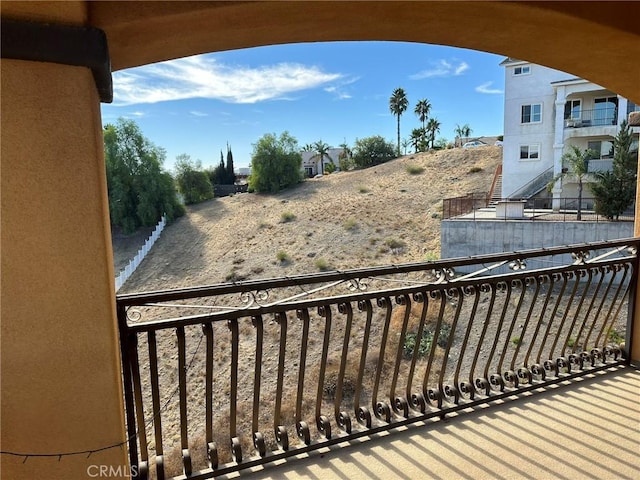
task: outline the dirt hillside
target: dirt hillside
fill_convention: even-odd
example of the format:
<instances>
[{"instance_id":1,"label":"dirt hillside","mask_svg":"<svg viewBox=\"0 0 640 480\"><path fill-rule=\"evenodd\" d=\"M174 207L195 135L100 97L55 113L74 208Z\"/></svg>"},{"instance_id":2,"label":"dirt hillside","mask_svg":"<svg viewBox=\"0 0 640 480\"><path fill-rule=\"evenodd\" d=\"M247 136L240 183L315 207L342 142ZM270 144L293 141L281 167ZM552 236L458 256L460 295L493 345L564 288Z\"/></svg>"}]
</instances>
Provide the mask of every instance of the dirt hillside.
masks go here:
<instances>
[{"instance_id":1,"label":"dirt hillside","mask_svg":"<svg viewBox=\"0 0 640 480\"><path fill-rule=\"evenodd\" d=\"M150 253L120 292L144 291L308 273L322 269L341 269L438 259L440 251L440 225L443 199L473 192L488 192L502 152L498 146L470 149L457 149L405 156L382 165L363 170L337 173L306 181L295 188L276 195L244 194L212 200L189 208L186 215L167 227ZM130 242L114 238L114 249L117 263L132 250L128 244L140 241L133 236Z\"/></svg>"}]
</instances>

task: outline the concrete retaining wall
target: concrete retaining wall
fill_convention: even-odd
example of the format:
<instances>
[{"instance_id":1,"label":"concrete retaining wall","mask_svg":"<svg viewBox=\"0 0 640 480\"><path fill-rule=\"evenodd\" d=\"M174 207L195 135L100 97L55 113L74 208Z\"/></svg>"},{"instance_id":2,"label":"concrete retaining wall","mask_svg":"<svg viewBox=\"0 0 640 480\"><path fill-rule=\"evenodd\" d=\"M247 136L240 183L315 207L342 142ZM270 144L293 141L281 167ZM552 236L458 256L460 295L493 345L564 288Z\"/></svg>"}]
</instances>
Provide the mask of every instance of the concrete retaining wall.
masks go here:
<instances>
[{"instance_id":1,"label":"concrete retaining wall","mask_svg":"<svg viewBox=\"0 0 640 480\"><path fill-rule=\"evenodd\" d=\"M583 222L571 221L567 222L512 220L505 221L450 219L441 221L441 258L452 258L494 253L509 252L545 247L562 246L581 243L633 237L634 227L633 222ZM528 265L528 269L550 266L554 259L543 258ZM555 259L559 261L567 261L567 259Z\"/></svg>"}]
</instances>

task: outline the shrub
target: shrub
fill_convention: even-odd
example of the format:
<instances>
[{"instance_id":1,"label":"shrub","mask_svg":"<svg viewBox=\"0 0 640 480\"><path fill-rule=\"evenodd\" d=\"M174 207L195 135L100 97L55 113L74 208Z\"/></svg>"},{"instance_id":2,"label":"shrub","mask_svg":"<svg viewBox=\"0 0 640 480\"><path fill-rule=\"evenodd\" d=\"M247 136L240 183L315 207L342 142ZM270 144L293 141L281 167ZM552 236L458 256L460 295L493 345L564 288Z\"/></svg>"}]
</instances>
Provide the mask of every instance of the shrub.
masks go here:
<instances>
[{"instance_id":1,"label":"shrub","mask_svg":"<svg viewBox=\"0 0 640 480\"><path fill-rule=\"evenodd\" d=\"M283 264L286 263L288 263L290 260L290 256L285 251L281 250L277 252L276 257L279 262Z\"/></svg>"},{"instance_id":2,"label":"shrub","mask_svg":"<svg viewBox=\"0 0 640 480\"><path fill-rule=\"evenodd\" d=\"M348 231L351 231L356 229L358 225L355 219L348 219L343 223L343 227Z\"/></svg>"},{"instance_id":3,"label":"shrub","mask_svg":"<svg viewBox=\"0 0 640 480\"><path fill-rule=\"evenodd\" d=\"M417 165L409 165L406 167L406 171L411 175L417 175L423 173L425 170L425 168L421 166Z\"/></svg>"},{"instance_id":4,"label":"shrub","mask_svg":"<svg viewBox=\"0 0 640 480\"><path fill-rule=\"evenodd\" d=\"M358 188L358 192L362 194L370 192L370 191L367 187L361 186Z\"/></svg>"},{"instance_id":5,"label":"shrub","mask_svg":"<svg viewBox=\"0 0 640 480\"><path fill-rule=\"evenodd\" d=\"M478 173L484 170L481 167L475 166L469 170L469 173L473 174L474 173Z\"/></svg>"},{"instance_id":6,"label":"shrub","mask_svg":"<svg viewBox=\"0 0 640 480\"><path fill-rule=\"evenodd\" d=\"M389 238L385 240L385 245L391 249L392 250L398 250L403 248L406 246L406 242L393 238Z\"/></svg>"},{"instance_id":7,"label":"shrub","mask_svg":"<svg viewBox=\"0 0 640 480\"><path fill-rule=\"evenodd\" d=\"M430 352L433 340L434 334L431 330L423 329L422 338L418 341L417 333L410 333L406 335L403 347L403 355L408 359L412 358L416 348L418 348L418 357L424 357ZM440 328L440 332L437 341L437 345L442 348L445 348L448 342L451 331L451 327L448 323L443 323Z\"/></svg>"},{"instance_id":8,"label":"shrub","mask_svg":"<svg viewBox=\"0 0 640 480\"><path fill-rule=\"evenodd\" d=\"M281 215L281 222L283 223L287 223L292 221L296 219L296 217L294 213L286 211L288 212L283 212Z\"/></svg>"},{"instance_id":9,"label":"shrub","mask_svg":"<svg viewBox=\"0 0 640 480\"><path fill-rule=\"evenodd\" d=\"M322 258L318 258L317 260L316 258L315 264L316 268L320 271L326 271L330 270L330 266L326 260Z\"/></svg>"}]
</instances>

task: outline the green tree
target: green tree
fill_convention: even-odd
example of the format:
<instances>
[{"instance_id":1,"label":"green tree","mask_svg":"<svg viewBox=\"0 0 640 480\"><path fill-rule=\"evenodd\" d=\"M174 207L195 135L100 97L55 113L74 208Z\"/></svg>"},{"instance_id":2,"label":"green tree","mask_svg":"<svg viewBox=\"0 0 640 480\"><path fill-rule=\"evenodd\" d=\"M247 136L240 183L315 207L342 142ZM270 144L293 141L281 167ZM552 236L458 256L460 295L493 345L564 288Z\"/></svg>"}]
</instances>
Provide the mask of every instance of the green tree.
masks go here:
<instances>
[{"instance_id":1,"label":"green tree","mask_svg":"<svg viewBox=\"0 0 640 480\"><path fill-rule=\"evenodd\" d=\"M380 164L395 158L395 149L393 144L387 141L382 137L378 135L356 140L353 151L353 158L354 165L358 168L364 168Z\"/></svg>"},{"instance_id":2,"label":"green tree","mask_svg":"<svg viewBox=\"0 0 640 480\"><path fill-rule=\"evenodd\" d=\"M201 162L198 160L194 162L189 155L181 154L176 157L175 167L176 173L176 182L186 204L191 204L198 203L213 198L214 194L212 185L207 175L202 169Z\"/></svg>"},{"instance_id":3,"label":"green tree","mask_svg":"<svg viewBox=\"0 0 640 480\"><path fill-rule=\"evenodd\" d=\"M582 151L576 145L571 145L569 151L562 156L562 164L568 166L563 171L555 176L547 186L550 191L556 183L568 176L574 177L578 182L578 191L577 220L581 221L582 205L582 199L584 182L592 176L588 170L588 161L596 153L589 149Z\"/></svg>"},{"instance_id":4,"label":"green tree","mask_svg":"<svg viewBox=\"0 0 640 480\"><path fill-rule=\"evenodd\" d=\"M614 153L611 171L601 172L594 172L596 182L590 186L595 198L595 209L597 213L611 220L618 218L634 201L636 189L637 165L637 149L633 150L633 134L626 120L620 124L620 130L613 143Z\"/></svg>"},{"instance_id":5,"label":"green tree","mask_svg":"<svg viewBox=\"0 0 640 480\"><path fill-rule=\"evenodd\" d=\"M226 180L225 184L231 185L235 184L236 178L234 167L233 158L232 152L230 147L227 143L226 169L225 167L226 176L225 180Z\"/></svg>"},{"instance_id":6,"label":"green tree","mask_svg":"<svg viewBox=\"0 0 640 480\"><path fill-rule=\"evenodd\" d=\"M397 117L397 154L398 158L401 155L400 150L401 145L400 136L400 118L403 113L407 110L408 104L408 100L405 91L401 88L396 88L393 92L390 98L389 102L389 106L391 113Z\"/></svg>"},{"instance_id":7,"label":"green tree","mask_svg":"<svg viewBox=\"0 0 640 480\"><path fill-rule=\"evenodd\" d=\"M435 118L430 118L427 124L426 130L427 130L429 136L429 140L431 143L431 148L434 148L435 139L436 135L440 130L441 123Z\"/></svg>"},{"instance_id":8,"label":"green tree","mask_svg":"<svg viewBox=\"0 0 640 480\"><path fill-rule=\"evenodd\" d=\"M135 121L120 118L115 124L107 124L104 129L104 144L111 225L122 228L125 233L131 233L141 226L151 226L158 222L164 213L170 221L184 213L184 207L179 203L176 193L175 182L169 173L163 170L162 166L165 159L165 151L145 138Z\"/></svg>"},{"instance_id":9,"label":"green tree","mask_svg":"<svg viewBox=\"0 0 640 480\"><path fill-rule=\"evenodd\" d=\"M302 160L298 145L297 140L285 131L279 137L274 134L264 134L253 147L251 166L252 172L249 178L249 188L257 192L264 192L275 193L302 181L302 174L301 170Z\"/></svg>"}]
</instances>

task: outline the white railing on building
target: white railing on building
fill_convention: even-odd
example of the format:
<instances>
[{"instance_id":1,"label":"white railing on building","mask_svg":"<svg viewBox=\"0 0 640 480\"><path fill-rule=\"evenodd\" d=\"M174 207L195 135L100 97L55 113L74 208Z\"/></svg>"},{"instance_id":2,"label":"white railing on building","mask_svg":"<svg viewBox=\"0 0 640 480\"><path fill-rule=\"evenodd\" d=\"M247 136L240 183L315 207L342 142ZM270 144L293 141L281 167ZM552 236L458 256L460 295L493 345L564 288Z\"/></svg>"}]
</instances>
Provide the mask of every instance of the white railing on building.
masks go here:
<instances>
[{"instance_id":1,"label":"white railing on building","mask_svg":"<svg viewBox=\"0 0 640 480\"><path fill-rule=\"evenodd\" d=\"M123 270L121 270L119 274L115 279L115 290L118 291L122 286L132 275L151 249L163 230L166 224L166 216L163 216L158 224L143 246L139 249L136 255Z\"/></svg>"}]
</instances>

